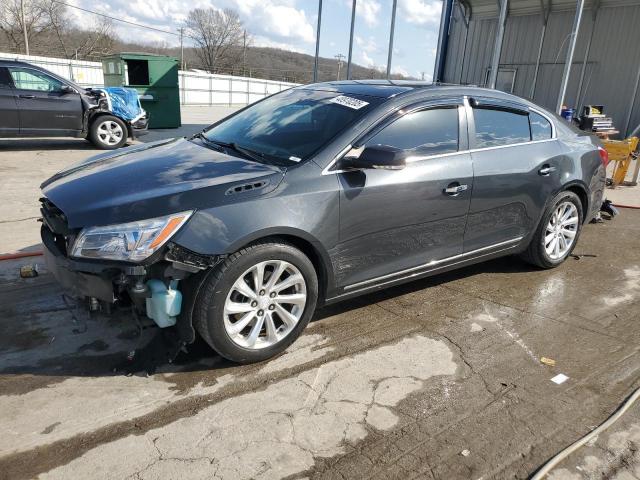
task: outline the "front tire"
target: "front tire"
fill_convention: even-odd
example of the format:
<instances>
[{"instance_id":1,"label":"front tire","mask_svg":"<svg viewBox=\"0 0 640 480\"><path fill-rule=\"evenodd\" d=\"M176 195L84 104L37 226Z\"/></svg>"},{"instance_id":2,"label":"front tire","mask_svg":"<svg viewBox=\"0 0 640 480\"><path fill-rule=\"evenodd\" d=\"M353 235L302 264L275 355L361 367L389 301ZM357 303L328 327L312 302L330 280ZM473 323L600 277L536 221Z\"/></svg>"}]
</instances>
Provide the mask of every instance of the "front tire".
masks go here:
<instances>
[{"instance_id":1,"label":"front tire","mask_svg":"<svg viewBox=\"0 0 640 480\"><path fill-rule=\"evenodd\" d=\"M581 201L577 195L570 191L563 191L554 197L547 208L526 251L522 254L522 258L529 263L545 269L553 268L564 262L574 249L579 237L583 223L584 215Z\"/></svg>"},{"instance_id":2,"label":"front tire","mask_svg":"<svg viewBox=\"0 0 640 480\"><path fill-rule=\"evenodd\" d=\"M126 125L121 119L111 115L101 115L93 120L89 128L89 140L98 148L106 150L110 150L120 148L126 143L128 136L128 131Z\"/></svg>"},{"instance_id":3,"label":"front tire","mask_svg":"<svg viewBox=\"0 0 640 480\"><path fill-rule=\"evenodd\" d=\"M313 264L300 250L285 242L269 241L254 244L235 253L208 274L196 300L194 312L194 325L206 342L223 357L235 362L245 364L263 361L281 353L301 334L314 312L318 296L318 280Z\"/></svg>"}]
</instances>

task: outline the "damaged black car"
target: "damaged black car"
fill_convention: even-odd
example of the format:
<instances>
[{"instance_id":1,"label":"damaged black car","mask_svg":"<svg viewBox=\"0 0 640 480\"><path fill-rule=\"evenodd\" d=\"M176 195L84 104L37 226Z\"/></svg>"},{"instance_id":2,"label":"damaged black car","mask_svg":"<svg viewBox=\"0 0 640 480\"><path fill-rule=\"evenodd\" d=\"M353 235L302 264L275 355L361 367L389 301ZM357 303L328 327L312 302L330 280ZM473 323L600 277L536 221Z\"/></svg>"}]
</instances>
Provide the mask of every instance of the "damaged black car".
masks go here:
<instances>
[{"instance_id":1,"label":"damaged black car","mask_svg":"<svg viewBox=\"0 0 640 480\"><path fill-rule=\"evenodd\" d=\"M307 85L287 90L246 107L192 137L160 141L103 154L60 172L42 184L42 236L48 268L67 289L107 308L115 302L145 314L161 327L175 329L184 345L194 341L196 332L223 357L242 363L261 361L280 353L298 337L319 306L501 256L516 254L540 268L556 268L571 254L584 224L596 215L602 203L607 155L596 139L535 104L506 93L478 88L381 81L350 81Z\"/></svg>"},{"instance_id":2,"label":"damaged black car","mask_svg":"<svg viewBox=\"0 0 640 480\"><path fill-rule=\"evenodd\" d=\"M85 138L101 149L110 150L122 147L128 140L145 133L148 126L148 114L141 108L137 93L134 89L112 87L104 88L84 88L45 69L24 62L0 60L0 137L10 138L23 137L68 137Z\"/></svg>"}]
</instances>

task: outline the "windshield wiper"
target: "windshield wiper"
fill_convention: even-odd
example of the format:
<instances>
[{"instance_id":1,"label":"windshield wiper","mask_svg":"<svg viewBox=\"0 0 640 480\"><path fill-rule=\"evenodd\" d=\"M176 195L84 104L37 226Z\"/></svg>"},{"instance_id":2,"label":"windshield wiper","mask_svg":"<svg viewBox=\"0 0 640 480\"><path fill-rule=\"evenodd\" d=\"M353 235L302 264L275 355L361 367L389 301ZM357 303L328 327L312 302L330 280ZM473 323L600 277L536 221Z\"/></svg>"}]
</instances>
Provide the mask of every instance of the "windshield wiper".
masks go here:
<instances>
[{"instance_id":1,"label":"windshield wiper","mask_svg":"<svg viewBox=\"0 0 640 480\"><path fill-rule=\"evenodd\" d=\"M201 140L209 147L213 148L217 151L223 152L223 147L226 145L223 145L218 142L211 141L208 137L205 136L203 131L197 133L190 138L197 138Z\"/></svg>"},{"instance_id":2,"label":"windshield wiper","mask_svg":"<svg viewBox=\"0 0 640 480\"><path fill-rule=\"evenodd\" d=\"M266 158L264 154L251 150L239 145L234 142L225 142L217 140L213 140L206 137L207 136L202 135L206 142L213 144L236 151L246 158L256 161L260 163L268 163Z\"/></svg>"},{"instance_id":3,"label":"windshield wiper","mask_svg":"<svg viewBox=\"0 0 640 480\"><path fill-rule=\"evenodd\" d=\"M296 161L252 150L240 145L235 142L226 142L209 138L202 132L194 136L200 138L209 145L233 150L248 159L261 163L271 164L276 163L286 167L286 164Z\"/></svg>"}]
</instances>

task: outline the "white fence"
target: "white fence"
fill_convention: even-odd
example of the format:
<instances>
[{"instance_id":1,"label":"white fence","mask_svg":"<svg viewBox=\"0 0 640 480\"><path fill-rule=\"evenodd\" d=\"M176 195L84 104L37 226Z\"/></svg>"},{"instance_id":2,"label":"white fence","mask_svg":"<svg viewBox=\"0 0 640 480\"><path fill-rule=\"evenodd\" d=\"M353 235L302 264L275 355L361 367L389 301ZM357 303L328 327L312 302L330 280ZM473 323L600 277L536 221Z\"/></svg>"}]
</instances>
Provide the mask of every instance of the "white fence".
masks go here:
<instances>
[{"instance_id":1,"label":"white fence","mask_svg":"<svg viewBox=\"0 0 640 480\"><path fill-rule=\"evenodd\" d=\"M184 105L244 105L254 102L274 93L290 88L297 85L293 83L236 76L212 74L188 71L179 71L180 102ZM104 85L104 80L101 62L94 62L35 56L0 53L0 60L19 60L43 67L62 77L69 79L85 87L93 86L99 87Z\"/></svg>"}]
</instances>

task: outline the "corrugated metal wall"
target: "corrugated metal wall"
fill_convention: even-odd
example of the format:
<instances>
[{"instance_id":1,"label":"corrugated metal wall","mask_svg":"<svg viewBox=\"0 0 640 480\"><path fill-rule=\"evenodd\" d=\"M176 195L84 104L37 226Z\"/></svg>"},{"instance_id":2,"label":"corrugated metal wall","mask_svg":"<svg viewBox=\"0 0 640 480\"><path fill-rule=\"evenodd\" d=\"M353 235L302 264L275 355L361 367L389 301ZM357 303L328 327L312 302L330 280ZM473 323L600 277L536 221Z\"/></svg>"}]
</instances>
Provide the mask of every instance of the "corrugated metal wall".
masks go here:
<instances>
[{"instance_id":1,"label":"corrugated metal wall","mask_svg":"<svg viewBox=\"0 0 640 480\"><path fill-rule=\"evenodd\" d=\"M593 39L582 90L582 104L604 104L607 113L614 118L614 123L620 130L624 130L626 119L633 102L632 95L635 81L640 63L640 5L600 7L597 15ZM449 48L445 68L445 82L484 85L493 49L497 19L493 18L472 18L467 32L459 9L455 7L450 32ZM510 15L507 21L500 63L501 68L513 68L517 71L513 93L529 98L531 91L542 26L542 17L538 15ZM535 102L551 109L555 108L575 11L552 12L549 17L534 98ZM565 102L569 106L577 106L577 91L587 43L592 29L592 11L584 10ZM629 131L640 123L640 91L632 115ZM467 38L465 49L465 34Z\"/></svg>"}]
</instances>

